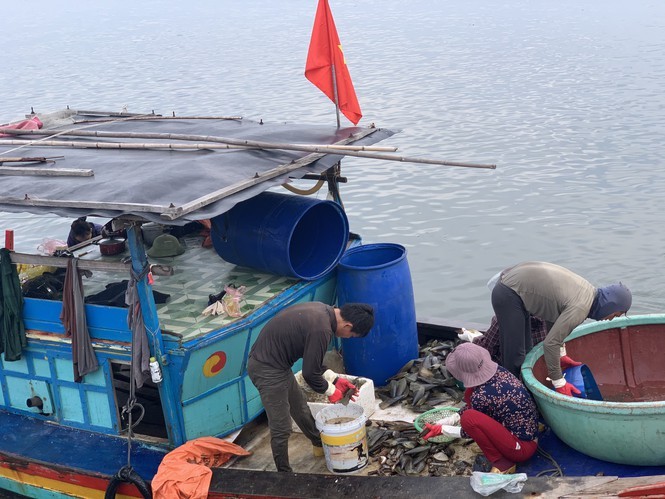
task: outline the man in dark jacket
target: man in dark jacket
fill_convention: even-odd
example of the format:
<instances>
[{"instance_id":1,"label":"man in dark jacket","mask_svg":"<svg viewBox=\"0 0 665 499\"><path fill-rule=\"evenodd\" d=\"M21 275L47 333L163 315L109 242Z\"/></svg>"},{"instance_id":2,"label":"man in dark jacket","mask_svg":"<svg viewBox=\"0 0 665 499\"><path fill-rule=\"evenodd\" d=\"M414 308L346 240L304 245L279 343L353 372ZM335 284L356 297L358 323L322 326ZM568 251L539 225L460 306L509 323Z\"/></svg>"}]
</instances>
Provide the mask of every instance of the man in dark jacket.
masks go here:
<instances>
[{"instance_id":1,"label":"man in dark jacket","mask_svg":"<svg viewBox=\"0 0 665 499\"><path fill-rule=\"evenodd\" d=\"M292 471L289 463L288 442L291 432L291 417L313 444L315 456L323 456L321 439L305 397L292 372L293 365L302 357L302 375L307 384L317 393L325 394L332 403L340 401L348 389L355 389L355 385L323 366L323 358L333 337L346 338L363 337L368 334L374 323L373 309L370 305L349 303L337 308L318 302L296 304L280 312L265 325L251 349L247 369L250 378L258 390L267 415L271 434L271 447L277 471Z\"/></svg>"},{"instance_id":2,"label":"man in dark jacket","mask_svg":"<svg viewBox=\"0 0 665 499\"><path fill-rule=\"evenodd\" d=\"M562 370L580 364L566 356L564 340L578 325L588 318L596 320L609 320L627 313L632 303L631 291L621 283L597 288L580 276L563 267L548 262L524 262L502 271L498 282L492 290L492 303L499 327L503 366L518 377L526 354L532 347L530 318L533 314L546 322L548 332L543 342L545 359L549 376L556 391L565 395L579 394L578 390L563 377Z\"/></svg>"}]
</instances>

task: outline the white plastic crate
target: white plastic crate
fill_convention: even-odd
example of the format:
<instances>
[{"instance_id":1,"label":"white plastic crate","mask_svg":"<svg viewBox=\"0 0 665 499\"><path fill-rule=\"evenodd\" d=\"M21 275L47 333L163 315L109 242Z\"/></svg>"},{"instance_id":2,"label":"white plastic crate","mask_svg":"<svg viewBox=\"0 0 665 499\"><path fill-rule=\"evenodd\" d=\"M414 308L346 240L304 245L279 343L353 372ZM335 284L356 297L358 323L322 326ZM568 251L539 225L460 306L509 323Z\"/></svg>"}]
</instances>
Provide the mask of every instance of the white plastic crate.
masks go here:
<instances>
[{"instance_id":1,"label":"white plastic crate","mask_svg":"<svg viewBox=\"0 0 665 499\"><path fill-rule=\"evenodd\" d=\"M373 380L366 378L360 378L364 381L354 402L363 407L364 414L368 419L375 412L377 403L375 397ZM327 400L327 396L314 392L303 379L301 371L298 371L295 375L297 381L303 389L306 394L311 413L315 417L322 408L331 405ZM341 374L339 375L351 381L360 377ZM292 423L292 430L298 432L302 432L293 420Z\"/></svg>"}]
</instances>

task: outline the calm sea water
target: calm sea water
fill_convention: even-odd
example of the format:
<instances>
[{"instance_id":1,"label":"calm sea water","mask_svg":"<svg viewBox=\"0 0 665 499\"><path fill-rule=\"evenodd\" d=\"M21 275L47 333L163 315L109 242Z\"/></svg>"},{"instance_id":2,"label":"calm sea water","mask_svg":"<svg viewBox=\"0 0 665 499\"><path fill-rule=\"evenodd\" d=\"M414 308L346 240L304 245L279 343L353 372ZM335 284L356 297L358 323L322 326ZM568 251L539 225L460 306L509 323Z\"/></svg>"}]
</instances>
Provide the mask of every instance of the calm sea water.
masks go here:
<instances>
[{"instance_id":1,"label":"calm sea water","mask_svg":"<svg viewBox=\"0 0 665 499\"><path fill-rule=\"evenodd\" d=\"M663 205L665 176L662 146L665 142L665 3L659 1L433 0L329 0L364 114L361 123L402 130L389 141L402 155L497 164L497 170L477 170L352 159L344 161L343 172L351 181L342 188L352 230L362 233L367 242L396 242L407 246L419 314L487 322L492 315L486 280L499 269L524 260L547 260L569 267L599 286L621 280L634 290L634 313L663 312L665 244ZM0 122L15 119L30 111L45 112L71 108L237 115L268 121L334 123L334 108L303 76L303 71L316 4L315 0L166 2L153 0L100 2L5 2L0 24L5 44L2 55ZM30 217L0 213L0 229L11 227L30 227ZM53 237L65 237L68 221L54 221L42 232Z\"/></svg>"}]
</instances>

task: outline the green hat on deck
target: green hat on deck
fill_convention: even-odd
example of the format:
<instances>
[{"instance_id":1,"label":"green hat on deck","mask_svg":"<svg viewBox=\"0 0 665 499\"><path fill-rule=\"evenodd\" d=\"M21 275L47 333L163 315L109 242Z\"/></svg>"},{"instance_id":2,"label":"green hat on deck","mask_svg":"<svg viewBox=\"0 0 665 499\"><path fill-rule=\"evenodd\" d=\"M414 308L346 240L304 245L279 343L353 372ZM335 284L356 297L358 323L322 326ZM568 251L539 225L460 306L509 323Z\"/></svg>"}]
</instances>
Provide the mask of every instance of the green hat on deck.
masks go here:
<instances>
[{"instance_id":1,"label":"green hat on deck","mask_svg":"<svg viewBox=\"0 0 665 499\"><path fill-rule=\"evenodd\" d=\"M176 237L170 234L163 234L157 237L156 237L151 248L147 252L148 256L157 258L164 257L171 257L179 255L185 252L185 248L180 243Z\"/></svg>"}]
</instances>

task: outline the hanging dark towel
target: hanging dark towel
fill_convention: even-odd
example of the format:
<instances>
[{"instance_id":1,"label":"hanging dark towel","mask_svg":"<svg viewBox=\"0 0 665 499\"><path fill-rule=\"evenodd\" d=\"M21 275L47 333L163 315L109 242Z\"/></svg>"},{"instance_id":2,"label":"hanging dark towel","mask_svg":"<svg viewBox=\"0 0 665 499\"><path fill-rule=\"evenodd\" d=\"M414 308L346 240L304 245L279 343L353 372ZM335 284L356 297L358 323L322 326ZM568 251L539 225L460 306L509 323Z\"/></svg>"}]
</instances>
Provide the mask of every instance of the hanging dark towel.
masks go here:
<instances>
[{"instance_id":1,"label":"hanging dark towel","mask_svg":"<svg viewBox=\"0 0 665 499\"><path fill-rule=\"evenodd\" d=\"M72 338L72 351L74 375L75 382L80 382L85 375L98 369L99 367L88 331L84 304L82 279L77 267L78 263L78 258L71 258L68 262L63 291L63 304L60 318L65 328L66 334Z\"/></svg>"},{"instance_id":2,"label":"hanging dark towel","mask_svg":"<svg viewBox=\"0 0 665 499\"><path fill-rule=\"evenodd\" d=\"M149 359L150 355L149 346L142 314L141 306L137 286L137 277L132 269L130 269L130 279L126 289L125 302L129 308L128 313L128 326L132 332L132 367L136 388L141 388L150 375Z\"/></svg>"},{"instance_id":3,"label":"hanging dark towel","mask_svg":"<svg viewBox=\"0 0 665 499\"><path fill-rule=\"evenodd\" d=\"M4 353L4 361L11 361L20 360L22 349L28 346L22 317L23 299L20 283L16 268L11 261L10 251L3 247L0 252L0 353Z\"/></svg>"}]
</instances>

